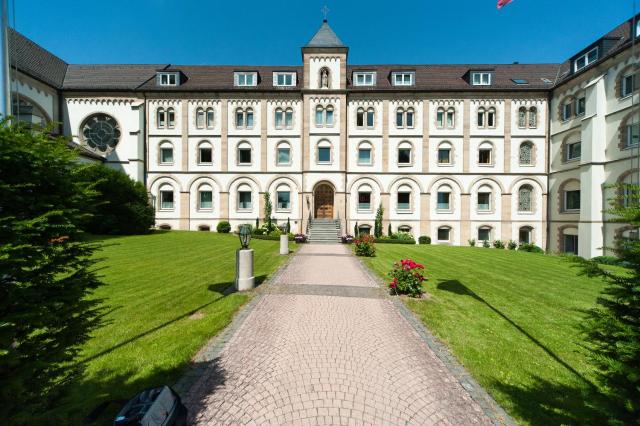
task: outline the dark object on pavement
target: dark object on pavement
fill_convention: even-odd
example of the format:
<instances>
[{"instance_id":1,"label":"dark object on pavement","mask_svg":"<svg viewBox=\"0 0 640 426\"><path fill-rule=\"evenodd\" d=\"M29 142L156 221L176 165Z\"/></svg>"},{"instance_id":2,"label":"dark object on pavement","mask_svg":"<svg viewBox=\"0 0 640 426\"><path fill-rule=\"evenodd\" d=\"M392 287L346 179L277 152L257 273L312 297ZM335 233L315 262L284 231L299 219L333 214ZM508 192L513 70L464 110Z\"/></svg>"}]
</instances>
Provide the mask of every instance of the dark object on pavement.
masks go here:
<instances>
[{"instance_id":1,"label":"dark object on pavement","mask_svg":"<svg viewBox=\"0 0 640 426\"><path fill-rule=\"evenodd\" d=\"M168 386L161 386L161 387L146 389L127 402L117 415L114 421L114 426L128 426L132 425L141 426L182 426L186 425L187 413L187 409L182 403L179 395Z\"/></svg>"}]
</instances>

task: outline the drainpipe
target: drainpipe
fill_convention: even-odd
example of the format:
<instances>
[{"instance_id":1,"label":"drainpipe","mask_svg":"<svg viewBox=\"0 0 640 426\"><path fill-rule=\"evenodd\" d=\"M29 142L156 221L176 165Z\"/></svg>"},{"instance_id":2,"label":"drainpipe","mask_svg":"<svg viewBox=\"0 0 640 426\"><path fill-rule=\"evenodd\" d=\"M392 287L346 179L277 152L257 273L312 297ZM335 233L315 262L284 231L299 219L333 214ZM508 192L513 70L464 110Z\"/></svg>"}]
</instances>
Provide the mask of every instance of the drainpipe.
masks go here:
<instances>
[{"instance_id":1,"label":"drainpipe","mask_svg":"<svg viewBox=\"0 0 640 426\"><path fill-rule=\"evenodd\" d=\"M11 114L11 108L9 70L9 58L7 32L7 0L1 0L0 11L0 115L4 118Z\"/></svg>"}]
</instances>

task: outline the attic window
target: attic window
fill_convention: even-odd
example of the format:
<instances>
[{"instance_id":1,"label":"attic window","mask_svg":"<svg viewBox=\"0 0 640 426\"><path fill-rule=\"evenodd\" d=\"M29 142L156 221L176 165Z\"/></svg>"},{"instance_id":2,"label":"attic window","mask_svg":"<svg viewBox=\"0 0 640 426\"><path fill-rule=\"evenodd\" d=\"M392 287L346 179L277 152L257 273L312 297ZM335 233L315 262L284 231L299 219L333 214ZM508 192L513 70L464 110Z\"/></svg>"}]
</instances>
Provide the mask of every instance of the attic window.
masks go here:
<instances>
[{"instance_id":1,"label":"attic window","mask_svg":"<svg viewBox=\"0 0 640 426\"><path fill-rule=\"evenodd\" d=\"M472 85L476 86L487 85L491 85L491 74L492 73L483 71L481 72L472 72L471 75L471 81Z\"/></svg>"},{"instance_id":2,"label":"attic window","mask_svg":"<svg viewBox=\"0 0 640 426\"><path fill-rule=\"evenodd\" d=\"M239 87L256 86L257 84L257 72L234 72L234 85Z\"/></svg>"},{"instance_id":3,"label":"attic window","mask_svg":"<svg viewBox=\"0 0 640 426\"><path fill-rule=\"evenodd\" d=\"M395 86L410 86L414 85L415 77L415 72L411 71L398 71L392 73L392 84Z\"/></svg>"},{"instance_id":4,"label":"attic window","mask_svg":"<svg viewBox=\"0 0 640 426\"><path fill-rule=\"evenodd\" d=\"M518 85L525 85L529 84L528 80L519 78L514 78L516 79L512 79L513 82Z\"/></svg>"},{"instance_id":5,"label":"attic window","mask_svg":"<svg viewBox=\"0 0 640 426\"><path fill-rule=\"evenodd\" d=\"M368 72L353 72L353 82L355 86L374 86L376 82L376 72L366 71Z\"/></svg>"},{"instance_id":6,"label":"attic window","mask_svg":"<svg viewBox=\"0 0 640 426\"><path fill-rule=\"evenodd\" d=\"M179 72L157 72L157 84L160 86L179 86Z\"/></svg>"},{"instance_id":7,"label":"attic window","mask_svg":"<svg viewBox=\"0 0 640 426\"><path fill-rule=\"evenodd\" d=\"M578 71L584 68L594 62L598 60L598 47L595 47L586 53L578 57L574 62L574 71Z\"/></svg>"},{"instance_id":8,"label":"attic window","mask_svg":"<svg viewBox=\"0 0 640 426\"><path fill-rule=\"evenodd\" d=\"M290 87L296 85L296 72L273 72L273 82L274 86Z\"/></svg>"}]
</instances>

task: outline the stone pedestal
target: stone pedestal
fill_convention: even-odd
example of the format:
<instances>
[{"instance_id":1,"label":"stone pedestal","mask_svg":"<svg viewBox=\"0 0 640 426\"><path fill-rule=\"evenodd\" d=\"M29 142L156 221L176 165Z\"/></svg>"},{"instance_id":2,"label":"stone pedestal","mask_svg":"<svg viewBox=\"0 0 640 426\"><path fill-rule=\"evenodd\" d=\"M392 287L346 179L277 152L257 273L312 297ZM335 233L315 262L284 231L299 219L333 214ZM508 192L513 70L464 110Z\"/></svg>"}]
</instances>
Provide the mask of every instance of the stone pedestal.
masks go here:
<instances>
[{"instance_id":1,"label":"stone pedestal","mask_svg":"<svg viewBox=\"0 0 640 426\"><path fill-rule=\"evenodd\" d=\"M289 246L288 235L284 234L280 236L280 255L288 255L289 253Z\"/></svg>"},{"instance_id":2,"label":"stone pedestal","mask_svg":"<svg viewBox=\"0 0 640 426\"><path fill-rule=\"evenodd\" d=\"M236 251L236 291L243 291L253 289L255 286L254 269L253 267L254 263L253 261L254 249L240 249Z\"/></svg>"}]
</instances>

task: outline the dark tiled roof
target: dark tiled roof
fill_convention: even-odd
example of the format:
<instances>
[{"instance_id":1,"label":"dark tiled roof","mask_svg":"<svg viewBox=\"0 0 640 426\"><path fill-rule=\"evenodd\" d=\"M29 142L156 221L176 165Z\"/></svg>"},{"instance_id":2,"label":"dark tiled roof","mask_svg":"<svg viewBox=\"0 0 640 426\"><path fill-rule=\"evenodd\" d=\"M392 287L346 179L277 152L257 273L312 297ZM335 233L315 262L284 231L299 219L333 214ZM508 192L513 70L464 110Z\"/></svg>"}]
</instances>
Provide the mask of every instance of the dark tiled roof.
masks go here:
<instances>
[{"instance_id":1,"label":"dark tiled roof","mask_svg":"<svg viewBox=\"0 0 640 426\"><path fill-rule=\"evenodd\" d=\"M310 48L342 48L346 47L343 43L331 28L326 20L324 20L321 26L305 47Z\"/></svg>"},{"instance_id":2,"label":"dark tiled roof","mask_svg":"<svg viewBox=\"0 0 640 426\"><path fill-rule=\"evenodd\" d=\"M169 65L163 64L147 64L145 65L69 65L64 81L63 88L67 90L135 90L146 82L151 79L155 82L154 78L157 70L165 68Z\"/></svg>"},{"instance_id":3,"label":"dark tiled roof","mask_svg":"<svg viewBox=\"0 0 640 426\"><path fill-rule=\"evenodd\" d=\"M459 65L376 65L348 66L349 89L370 91L387 90L399 91L404 90L442 91L489 90L547 90L551 88L557 74L558 64L463 64ZM353 72L358 70L367 71L377 71L376 86L354 86L352 80ZM415 86L393 86L391 82L391 75L392 71L415 71ZM469 72L476 71L488 71L492 73L492 84L488 86L474 86L469 83ZM527 80L528 84L518 85L511 79L522 79ZM552 83L544 83L543 78Z\"/></svg>"},{"instance_id":4,"label":"dark tiled roof","mask_svg":"<svg viewBox=\"0 0 640 426\"><path fill-rule=\"evenodd\" d=\"M67 68L68 64L59 58L24 36L13 29L9 28L8 33L8 42L10 54L10 64L11 68L17 67L19 71L26 73L36 79L56 88L61 88Z\"/></svg>"}]
</instances>

